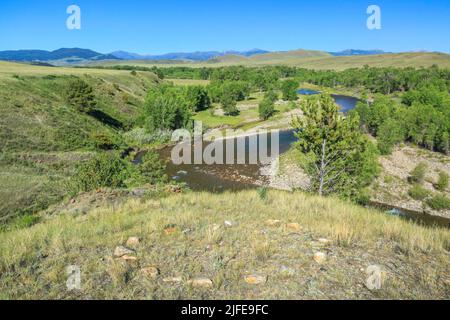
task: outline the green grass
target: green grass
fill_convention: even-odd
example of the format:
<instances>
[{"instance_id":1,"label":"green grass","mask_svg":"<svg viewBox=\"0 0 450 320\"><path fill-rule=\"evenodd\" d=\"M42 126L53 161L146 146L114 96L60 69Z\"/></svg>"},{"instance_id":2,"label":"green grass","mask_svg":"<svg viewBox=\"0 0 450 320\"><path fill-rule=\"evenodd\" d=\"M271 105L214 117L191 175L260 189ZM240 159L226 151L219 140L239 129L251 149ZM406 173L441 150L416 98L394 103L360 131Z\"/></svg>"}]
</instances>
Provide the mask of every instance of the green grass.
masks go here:
<instances>
[{"instance_id":1,"label":"green grass","mask_svg":"<svg viewBox=\"0 0 450 320\"><path fill-rule=\"evenodd\" d=\"M2 116L0 120L0 148L2 152L0 160L0 218L1 222L17 215L32 215L64 197L67 192L64 184L75 164L96 148L97 136L107 136L121 145L121 135L133 122L140 112L148 87L155 84L158 80L154 74L149 72L138 72L135 76L127 71L41 67L14 63L0 62L0 109ZM63 93L68 84L75 77L81 78L93 87L96 100L96 115L91 115L79 112L65 103Z\"/></svg>"},{"instance_id":2,"label":"green grass","mask_svg":"<svg viewBox=\"0 0 450 320\"><path fill-rule=\"evenodd\" d=\"M238 125L242 120L242 118L238 116L224 116L212 115L210 110L206 110L199 112L193 116L194 121L195 120L200 121L204 124L203 125L209 128L213 128L225 125L234 126Z\"/></svg>"},{"instance_id":3,"label":"green grass","mask_svg":"<svg viewBox=\"0 0 450 320\"><path fill-rule=\"evenodd\" d=\"M71 174L76 163L92 156L91 152L54 152L50 153L36 152L23 152L4 154L0 161L0 183L2 187L0 191L0 224L13 221L18 216L35 214L41 210L46 209L49 205L59 201L66 195L68 178Z\"/></svg>"},{"instance_id":4,"label":"green grass","mask_svg":"<svg viewBox=\"0 0 450 320\"><path fill-rule=\"evenodd\" d=\"M28 228L0 234L0 291L5 299L279 299L448 299L450 231L445 229L426 228L374 210L369 210L332 198L321 198L300 193L289 193L270 190L263 201L256 191L223 194L193 193L146 201L132 200L122 206L94 209L86 215L61 214ZM386 279L380 291L369 291L364 286L366 267L378 263L386 272ZM136 247L136 263L128 263L113 257L115 246L124 245L130 235L140 237L142 242ZM66 267L77 264L81 269L82 291L66 291ZM190 288L186 280L204 276L212 280L214 287L207 289ZM244 275L255 274L268 275L268 283L257 286L245 284ZM161 274L154 279L141 274L140 269L149 266L157 267ZM314 252L327 252L327 261L321 266L313 260ZM163 278L181 276L182 282L173 284L163 282ZM279 226L270 227L265 223L269 219L281 220ZM287 227L287 223L298 223L301 229L293 231ZM167 226L175 226L175 233L167 235L164 231ZM327 245L320 245L318 238L326 238L331 242ZM232 227L224 228L225 219L234 222ZM289 276L284 272L283 268L293 270Z\"/></svg>"}]
</instances>

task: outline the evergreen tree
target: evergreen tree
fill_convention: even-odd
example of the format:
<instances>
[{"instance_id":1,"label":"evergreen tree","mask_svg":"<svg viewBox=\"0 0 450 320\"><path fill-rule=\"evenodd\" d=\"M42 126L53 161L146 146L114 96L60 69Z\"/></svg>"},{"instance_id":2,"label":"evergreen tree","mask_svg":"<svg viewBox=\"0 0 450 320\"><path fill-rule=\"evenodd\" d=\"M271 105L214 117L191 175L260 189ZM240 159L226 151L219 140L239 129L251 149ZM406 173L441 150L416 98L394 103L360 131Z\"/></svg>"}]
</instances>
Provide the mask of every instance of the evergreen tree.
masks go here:
<instances>
[{"instance_id":1,"label":"evergreen tree","mask_svg":"<svg viewBox=\"0 0 450 320\"><path fill-rule=\"evenodd\" d=\"M321 94L304 100L301 105L304 115L294 120L294 126L297 130L298 141L297 146L305 156L304 166L311 179L311 189L321 195L326 195L336 193L346 197L357 198L361 193L363 188L371 183L378 170L376 147L359 130L359 118L354 115L344 118L338 111L338 107L330 95Z\"/></svg>"}]
</instances>

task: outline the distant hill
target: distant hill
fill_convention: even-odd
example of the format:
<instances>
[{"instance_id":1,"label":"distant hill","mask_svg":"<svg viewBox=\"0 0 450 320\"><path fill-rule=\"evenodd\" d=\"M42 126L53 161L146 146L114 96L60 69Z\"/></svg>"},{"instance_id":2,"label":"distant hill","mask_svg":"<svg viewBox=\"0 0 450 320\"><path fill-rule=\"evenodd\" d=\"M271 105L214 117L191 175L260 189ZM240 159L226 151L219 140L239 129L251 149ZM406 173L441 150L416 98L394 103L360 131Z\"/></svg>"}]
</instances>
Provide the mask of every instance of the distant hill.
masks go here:
<instances>
[{"instance_id":1,"label":"distant hill","mask_svg":"<svg viewBox=\"0 0 450 320\"><path fill-rule=\"evenodd\" d=\"M261 54L248 57L230 54L213 58L207 61L154 60L126 60L97 62L93 65L115 66L113 65L144 66L150 66L169 67L174 65L188 67L219 67L235 65L252 66L277 65L295 66L310 69L318 69L341 70L352 68L360 68L366 65L373 67L398 67L396 68L409 67L418 68L436 65L442 68L450 68L450 55L445 53L433 52L421 52L389 53L368 55L334 56L328 53L319 51L295 50L295 51Z\"/></svg>"},{"instance_id":2,"label":"distant hill","mask_svg":"<svg viewBox=\"0 0 450 320\"><path fill-rule=\"evenodd\" d=\"M232 54L247 57L253 56L255 55L268 53L269 51L258 49L254 49L246 51L226 51L222 52L218 51L206 51L188 52L170 53L158 55L143 55L122 51L118 51L110 53L117 58L125 60L174 60L197 61L206 61L216 57L224 56Z\"/></svg>"},{"instance_id":3,"label":"distant hill","mask_svg":"<svg viewBox=\"0 0 450 320\"><path fill-rule=\"evenodd\" d=\"M287 51L271 52L263 53L255 55L250 56L246 56L235 54L230 54L213 58L208 61L210 63L236 63L261 64L267 63L271 64L280 63L284 63L289 61L311 57L327 57L331 56L330 54L322 51L307 50L299 49L297 50Z\"/></svg>"},{"instance_id":4,"label":"distant hill","mask_svg":"<svg viewBox=\"0 0 450 320\"><path fill-rule=\"evenodd\" d=\"M62 48L54 51L36 50L24 50L4 51L0 51L0 60L22 62L44 62L57 65L66 64L70 64L76 62L96 61L107 60L118 60L119 58L109 54L104 54L93 51L93 50L77 48Z\"/></svg>"},{"instance_id":5,"label":"distant hill","mask_svg":"<svg viewBox=\"0 0 450 320\"><path fill-rule=\"evenodd\" d=\"M382 50L366 50L352 49L348 49L343 51L337 52L329 52L331 55L336 56L351 56L368 55L372 55L387 54L391 52L386 52Z\"/></svg>"}]
</instances>

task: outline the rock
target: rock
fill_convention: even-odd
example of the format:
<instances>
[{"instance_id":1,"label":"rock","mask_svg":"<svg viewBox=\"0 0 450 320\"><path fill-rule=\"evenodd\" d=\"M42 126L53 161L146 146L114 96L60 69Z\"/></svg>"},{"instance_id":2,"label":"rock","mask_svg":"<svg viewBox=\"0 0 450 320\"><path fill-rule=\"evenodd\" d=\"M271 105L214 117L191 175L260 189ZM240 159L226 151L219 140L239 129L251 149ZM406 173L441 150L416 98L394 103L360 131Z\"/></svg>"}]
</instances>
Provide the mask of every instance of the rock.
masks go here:
<instances>
[{"instance_id":1,"label":"rock","mask_svg":"<svg viewBox=\"0 0 450 320\"><path fill-rule=\"evenodd\" d=\"M124 255L120 258L123 259L124 261L131 262L136 262L138 260L137 257L128 255Z\"/></svg>"},{"instance_id":2,"label":"rock","mask_svg":"<svg viewBox=\"0 0 450 320\"><path fill-rule=\"evenodd\" d=\"M383 272L380 266L376 265L370 265L366 270L366 275L368 276L366 280L365 285L369 290L380 290L384 281L386 276L385 272Z\"/></svg>"},{"instance_id":3,"label":"rock","mask_svg":"<svg viewBox=\"0 0 450 320\"><path fill-rule=\"evenodd\" d=\"M276 227L280 226L281 222L280 220L276 220L270 219L266 221L266 225L270 227Z\"/></svg>"},{"instance_id":4,"label":"rock","mask_svg":"<svg viewBox=\"0 0 450 320\"><path fill-rule=\"evenodd\" d=\"M299 232L301 230L301 226L297 223L290 223L286 224L286 229L291 232Z\"/></svg>"},{"instance_id":5,"label":"rock","mask_svg":"<svg viewBox=\"0 0 450 320\"><path fill-rule=\"evenodd\" d=\"M170 227L166 227L164 230L164 232L166 235L170 235L173 234L177 232L177 228L174 226L168 226Z\"/></svg>"},{"instance_id":6,"label":"rock","mask_svg":"<svg viewBox=\"0 0 450 320\"><path fill-rule=\"evenodd\" d=\"M119 257L121 257L125 255L129 255L134 253L135 251L131 249L127 248L123 246L119 246L117 247L116 247L114 252L114 256Z\"/></svg>"},{"instance_id":7,"label":"rock","mask_svg":"<svg viewBox=\"0 0 450 320\"><path fill-rule=\"evenodd\" d=\"M127 240L126 245L129 247L134 247L140 244L140 238L135 236L134 236L132 237L131 237Z\"/></svg>"},{"instance_id":8,"label":"rock","mask_svg":"<svg viewBox=\"0 0 450 320\"><path fill-rule=\"evenodd\" d=\"M249 275L244 277L244 279L247 284L256 285L265 284L267 281L267 276L263 275Z\"/></svg>"},{"instance_id":9,"label":"rock","mask_svg":"<svg viewBox=\"0 0 450 320\"><path fill-rule=\"evenodd\" d=\"M159 269L156 269L158 268L151 266L147 266L149 267L142 268L141 271L143 274L151 278L156 278L160 273Z\"/></svg>"},{"instance_id":10,"label":"rock","mask_svg":"<svg viewBox=\"0 0 450 320\"><path fill-rule=\"evenodd\" d=\"M230 228L236 225L236 224L235 222L226 220L225 222L224 220L224 223L225 227Z\"/></svg>"},{"instance_id":11,"label":"rock","mask_svg":"<svg viewBox=\"0 0 450 320\"><path fill-rule=\"evenodd\" d=\"M145 195L146 191L146 189L142 188L139 188L132 190L131 194L134 196L139 197L143 197Z\"/></svg>"},{"instance_id":12,"label":"rock","mask_svg":"<svg viewBox=\"0 0 450 320\"><path fill-rule=\"evenodd\" d=\"M182 277L168 277L163 279L163 282L170 283L178 283L182 282Z\"/></svg>"},{"instance_id":13,"label":"rock","mask_svg":"<svg viewBox=\"0 0 450 320\"><path fill-rule=\"evenodd\" d=\"M325 263L325 262L327 258L326 254L322 252L316 252L313 257L315 261L319 264L321 264Z\"/></svg>"},{"instance_id":14,"label":"rock","mask_svg":"<svg viewBox=\"0 0 450 320\"><path fill-rule=\"evenodd\" d=\"M189 280L188 283L190 285L197 288L209 288L213 287L213 283L211 279L205 278L196 278L198 279Z\"/></svg>"}]
</instances>

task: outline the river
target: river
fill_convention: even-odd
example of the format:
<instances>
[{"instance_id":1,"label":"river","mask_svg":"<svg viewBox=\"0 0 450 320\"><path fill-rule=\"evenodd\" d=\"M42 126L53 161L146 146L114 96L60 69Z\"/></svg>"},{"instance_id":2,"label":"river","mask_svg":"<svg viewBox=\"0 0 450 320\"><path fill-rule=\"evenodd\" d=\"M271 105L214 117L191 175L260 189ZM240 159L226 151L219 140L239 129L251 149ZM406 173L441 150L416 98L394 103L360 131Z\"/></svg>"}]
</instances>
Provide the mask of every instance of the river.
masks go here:
<instances>
[{"instance_id":1,"label":"river","mask_svg":"<svg viewBox=\"0 0 450 320\"><path fill-rule=\"evenodd\" d=\"M170 162L172 147L167 147L160 150L160 155L162 159L168 159L166 172L170 179L184 183L192 190L201 191L221 192L226 191L236 191L246 189L253 189L262 185L268 184L268 177L261 174L262 165L258 164L234 164L230 165L222 164L215 164L211 165L203 164L186 164L176 165ZM371 205L386 211L390 210L390 213L398 216L429 225L450 226L450 220L421 213L404 210L390 206L373 203ZM332 95L337 104L341 107L341 112L346 113L354 108L360 99L354 97L342 95ZM281 154L287 151L296 140L293 130L279 132L279 150ZM319 92L307 89L301 89L297 92L302 95L309 95L318 94ZM249 155L249 140L246 136L245 145L245 153L248 160ZM138 162L144 153L139 153L135 161ZM271 155L271 142L268 138L268 146L269 152ZM203 146L203 150L210 144L204 141ZM258 140L258 149L259 147L259 138Z\"/></svg>"}]
</instances>

